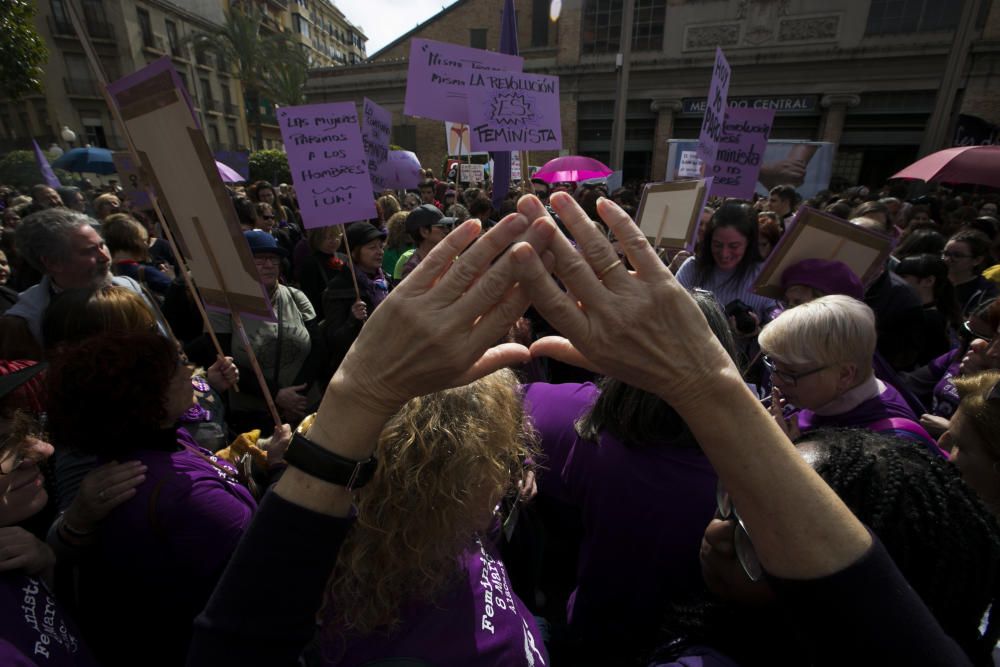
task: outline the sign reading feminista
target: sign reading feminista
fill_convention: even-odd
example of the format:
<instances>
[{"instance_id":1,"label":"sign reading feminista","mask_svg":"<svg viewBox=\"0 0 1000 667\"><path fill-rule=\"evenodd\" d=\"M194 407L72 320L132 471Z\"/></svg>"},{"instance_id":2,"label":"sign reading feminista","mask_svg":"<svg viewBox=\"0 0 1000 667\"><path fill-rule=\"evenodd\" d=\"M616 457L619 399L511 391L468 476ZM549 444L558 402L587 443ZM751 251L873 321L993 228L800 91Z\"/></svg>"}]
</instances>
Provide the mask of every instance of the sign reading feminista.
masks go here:
<instances>
[{"instance_id":1,"label":"sign reading feminista","mask_svg":"<svg viewBox=\"0 0 1000 667\"><path fill-rule=\"evenodd\" d=\"M728 90L731 77L731 69L721 49L717 47L709 91L708 103L706 106L696 150L697 156L705 166L706 175L711 175L710 171L715 159L718 145L722 137L725 112L727 105Z\"/></svg>"},{"instance_id":2,"label":"sign reading feminista","mask_svg":"<svg viewBox=\"0 0 1000 667\"><path fill-rule=\"evenodd\" d=\"M305 227L312 228L348 223L375 217L376 213L368 170L368 163L359 128L356 108L354 102L282 107L278 112L278 119Z\"/></svg>"},{"instance_id":3,"label":"sign reading feminista","mask_svg":"<svg viewBox=\"0 0 1000 667\"><path fill-rule=\"evenodd\" d=\"M562 148L558 77L514 72L478 72L473 74L474 87L468 91L469 122L471 129L471 142L474 151L558 150Z\"/></svg>"},{"instance_id":4,"label":"sign reading feminista","mask_svg":"<svg viewBox=\"0 0 1000 667\"><path fill-rule=\"evenodd\" d=\"M492 71L519 72L523 69L523 58L509 55L429 40L415 38L411 41L404 109L406 115L449 121L468 123L467 93L471 88L486 85L482 75Z\"/></svg>"}]
</instances>

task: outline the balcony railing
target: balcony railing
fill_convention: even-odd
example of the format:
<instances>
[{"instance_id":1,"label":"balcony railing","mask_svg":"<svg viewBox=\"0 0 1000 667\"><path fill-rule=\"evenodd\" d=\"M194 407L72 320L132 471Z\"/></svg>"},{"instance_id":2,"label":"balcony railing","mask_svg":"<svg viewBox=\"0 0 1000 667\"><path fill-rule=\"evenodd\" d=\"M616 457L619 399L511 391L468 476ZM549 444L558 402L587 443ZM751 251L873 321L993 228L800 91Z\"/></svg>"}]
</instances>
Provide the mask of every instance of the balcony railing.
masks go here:
<instances>
[{"instance_id":1,"label":"balcony railing","mask_svg":"<svg viewBox=\"0 0 1000 667\"><path fill-rule=\"evenodd\" d=\"M204 111L220 112L221 111L219 102L213 99L203 99L201 104Z\"/></svg>"},{"instance_id":2,"label":"balcony railing","mask_svg":"<svg viewBox=\"0 0 1000 667\"><path fill-rule=\"evenodd\" d=\"M113 40L115 37L115 33L111 24L105 21L87 18L85 24L90 37L94 39L104 39Z\"/></svg>"},{"instance_id":3,"label":"balcony railing","mask_svg":"<svg viewBox=\"0 0 1000 667\"><path fill-rule=\"evenodd\" d=\"M224 108L225 106L225 114L232 116L239 116L239 109L237 105L230 103L225 103Z\"/></svg>"}]
</instances>

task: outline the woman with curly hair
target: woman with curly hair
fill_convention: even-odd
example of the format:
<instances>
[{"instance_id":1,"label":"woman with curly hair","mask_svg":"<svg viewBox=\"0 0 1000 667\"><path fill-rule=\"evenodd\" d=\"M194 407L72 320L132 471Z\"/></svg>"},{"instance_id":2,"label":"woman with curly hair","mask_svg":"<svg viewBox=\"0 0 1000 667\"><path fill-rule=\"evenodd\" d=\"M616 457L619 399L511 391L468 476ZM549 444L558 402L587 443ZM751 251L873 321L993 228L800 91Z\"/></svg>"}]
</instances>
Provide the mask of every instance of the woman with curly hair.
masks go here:
<instances>
[{"instance_id":1,"label":"woman with curly hair","mask_svg":"<svg viewBox=\"0 0 1000 667\"><path fill-rule=\"evenodd\" d=\"M342 548L330 584L321 635L326 665L358 665L388 657L404 657L437 665L533 665L547 662L541 636L530 612L515 594L489 533L502 498L515 491L525 471L524 461L534 451L526 431L515 374L504 369L466 386L412 399L384 427L375 450L380 464L371 483L357 496L357 525Z\"/></svg>"},{"instance_id":2,"label":"woman with curly hair","mask_svg":"<svg viewBox=\"0 0 1000 667\"><path fill-rule=\"evenodd\" d=\"M405 223L408 213L404 211L399 211L387 219L387 237L385 245L382 266L383 272L388 276L392 275L400 256L406 251L413 247L413 242L405 227Z\"/></svg>"}]
</instances>

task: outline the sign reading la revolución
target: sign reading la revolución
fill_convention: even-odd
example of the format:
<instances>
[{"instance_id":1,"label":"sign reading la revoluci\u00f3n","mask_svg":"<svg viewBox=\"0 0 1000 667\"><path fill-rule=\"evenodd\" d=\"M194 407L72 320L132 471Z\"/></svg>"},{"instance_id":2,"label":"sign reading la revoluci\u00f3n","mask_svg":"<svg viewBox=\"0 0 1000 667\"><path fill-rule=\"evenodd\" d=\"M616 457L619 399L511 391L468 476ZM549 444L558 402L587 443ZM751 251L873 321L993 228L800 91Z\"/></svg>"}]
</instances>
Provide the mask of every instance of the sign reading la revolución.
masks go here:
<instances>
[{"instance_id":1,"label":"sign reading la revoluci\u00f3n","mask_svg":"<svg viewBox=\"0 0 1000 667\"><path fill-rule=\"evenodd\" d=\"M817 111L819 107L819 95L809 94L803 95L767 96L762 97L750 96L736 97L732 96L728 97L727 104L729 108L750 109L773 109L778 113L812 113ZM682 103L682 114L700 115L705 112L707 98L683 98Z\"/></svg>"}]
</instances>

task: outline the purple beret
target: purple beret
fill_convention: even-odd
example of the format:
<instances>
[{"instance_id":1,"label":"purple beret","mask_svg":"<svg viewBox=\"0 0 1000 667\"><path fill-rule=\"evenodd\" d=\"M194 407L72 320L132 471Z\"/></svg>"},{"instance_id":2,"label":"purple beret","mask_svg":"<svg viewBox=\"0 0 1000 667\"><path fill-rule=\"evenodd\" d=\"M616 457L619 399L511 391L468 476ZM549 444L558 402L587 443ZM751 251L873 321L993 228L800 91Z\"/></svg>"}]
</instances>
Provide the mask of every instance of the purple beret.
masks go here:
<instances>
[{"instance_id":1,"label":"purple beret","mask_svg":"<svg viewBox=\"0 0 1000 667\"><path fill-rule=\"evenodd\" d=\"M782 289L786 290L792 285L801 285L812 288L826 295L837 294L849 296L858 300L863 300L864 294L864 288L860 280L850 268L842 262L833 260L815 259L804 259L790 266L782 273L781 280Z\"/></svg>"}]
</instances>

